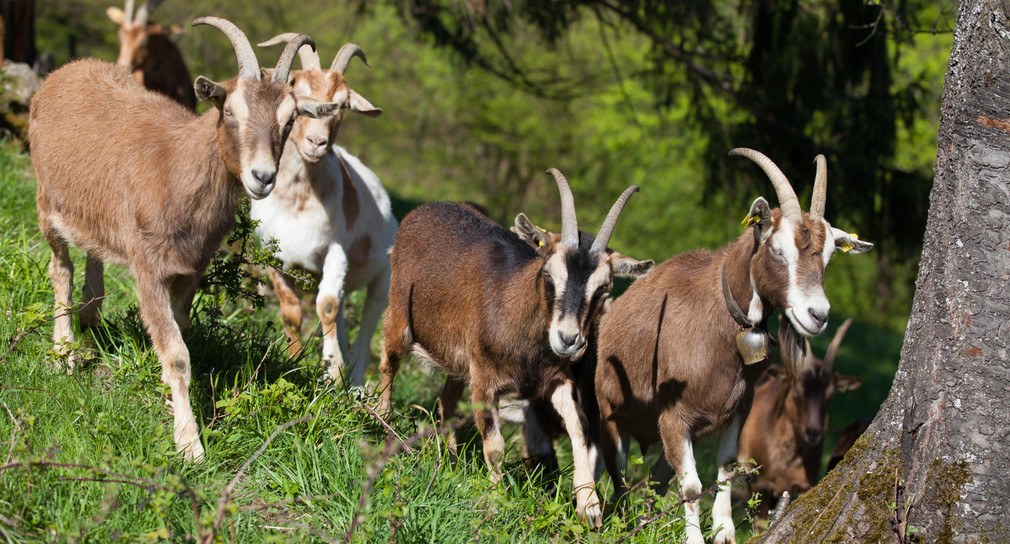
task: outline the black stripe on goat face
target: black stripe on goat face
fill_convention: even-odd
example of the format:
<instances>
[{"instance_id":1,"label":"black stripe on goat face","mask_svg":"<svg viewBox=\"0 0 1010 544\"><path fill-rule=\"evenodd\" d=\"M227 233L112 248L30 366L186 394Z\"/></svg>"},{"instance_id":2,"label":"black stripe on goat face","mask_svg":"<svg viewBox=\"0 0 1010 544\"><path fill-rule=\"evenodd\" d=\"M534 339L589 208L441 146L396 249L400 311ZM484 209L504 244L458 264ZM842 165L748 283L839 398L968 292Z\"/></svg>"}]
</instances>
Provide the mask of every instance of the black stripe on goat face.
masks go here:
<instances>
[{"instance_id":1,"label":"black stripe on goat face","mask_svg":"<svg viewBox=\"0 0 1010 544\"><path fill-rule=\"evenodd\" d=\"M592 254L585 250L559 246L557 251L548 258L543 268L546 284L547 306L550 310L550 323L549 338L552 350L559 356L578 359L586 347L590 318L597 314L611 288L612 276L608 260L604 254Z\"/></svg>"}]
</instances>

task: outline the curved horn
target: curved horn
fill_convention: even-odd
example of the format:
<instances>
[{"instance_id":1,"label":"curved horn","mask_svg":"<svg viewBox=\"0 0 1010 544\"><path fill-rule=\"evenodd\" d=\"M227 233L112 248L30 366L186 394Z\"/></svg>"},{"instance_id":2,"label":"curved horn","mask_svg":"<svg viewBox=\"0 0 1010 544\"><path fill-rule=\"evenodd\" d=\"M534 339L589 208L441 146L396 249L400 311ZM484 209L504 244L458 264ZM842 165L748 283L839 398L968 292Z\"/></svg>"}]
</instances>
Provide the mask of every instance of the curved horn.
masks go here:
<instances>
[{"instance_id":1,"label":"curved horn","mask_svg":"<svg viewBox=\"0 0 1010 544\"><path fill-rule=\"evenodd\" d=\"M802 215L802 211L798 199L787 178L770 158L759 152L748 148L734 148L729 152L730 156L735 155L746 157L759 165L769 178L776 192L778 201L784 217L798 217Z\"/></svg>"},{"instance_id":2,"label":"curved horn","mask_svg":"<svg viewBox=\"0 0 1010 544\"><path fill-rule=\"evenodd\" d=\"M371 67L363 51L358 45L351 43L347 43L341 47L331 64L330 71L335 71L343 75L348 66L351 59L356 56L360 58L366 66Z\"/></svg>"},{"instance_id":3,"label":"curved horn","mask_svg":"<svg viewBox=\"0 0 1010 544\"><path fill-rule=\"evenodd\" d=\"M143 2L136 13L136 17L134 21L135 24L142 27L147 25L151 11L152 13L161 1L159 0L148 0Z\"/></svg>"},{"instance_id":4,"label":"curved horn","mask_svg":"<svg viewBox=\"0 0 1010 544\"><path fill-rule=\"evenodd\" d=\"M303 34L298 34L289 41L277 62L271 81L286 83L292 63L296 54L303 45L309 45L314 55L315 53L315 44L311 37Z\"/></svg>"},{"instance_id":5,"label":"curved horn","mask_svg":"<svg viewBox=\"0 0 1010 544\"><path fill-rule=\"evenodd\" d=\"M826 186L827 180L826 163L826 159L823 154L818 154L815 159L816 167L816 174L814 187L809 214L815 219L823 219L826 202Z\"/></svg>"},{"instance_id":6,"label":"curved horn","mask_svg":"<svg viewBox=\"0 0 1010 544\"><path fill-rule=\"evenodd\" d=\"M252 79L259 81L260 77L259 64L249 41L243 32L235 25L226 19L210 16L194 19L191 26L208 25L217 28L223 32L231 43L235 51L238 64L238 77Z\"/></svg>"},{"instance_id":7,"label":"curved horn","mask_svg":"<svg viewBox=\"0 0 1010 544\"><path fill-rule=\"evenodd\" d=\"M126 0L124 8L124 25L127 29L133 25L134 5L134 0Z\"/></svg>"},{"instance_id":8,"label":"curved horn","mask_svg":"<svg viewBox=\"0 0 1010 544\"><path fill-rule=\"evenodd\" d=\"M578 228L574 204L574 199L570 188L566 179L560 171L554 167L545 171L552 175L557 183L561 198L562 208L562 219L561 242L564 245L577 248L579 240Z\"/></svg>"},{"instance_id":9,"label":"curved horn","mask_svg":"<svg viewBox=\"0 0 1010 544\"><path fill-rule=\"evenodd\" d=\"M853 320L851 317L844 321L842 325L838 329L828 348L823 361L822 370L823 373L830 373L833 369L833 365L841 343L841 342Z\"/></svg>"},{"instance_id":10,"label":"curved horn","mask_svg":"<svg viewBox=\"0 0 1010 544\"><path fill-rule=\"evenodd\" d=\"M599 231L590 250L591 253L600 253L605 251L617 221L626 203L632 194L640 190L638 185L630 185L622 194L613 205Z\"/></svg>"},{"instance_id":11,"label":"curved horn","mask_svg":"<svg viewBox=\"0 0 1010 544\"><path fill-rule=\"evenodd\" d=\"M318 54L310 47L299 47L298 53L301 64L303 70L321 70L321 65ZM256 44L260 47L265 47L275 45L281 43L288 43L300 34L290 32L277 35L269 40Z\"/></svg>"}]
</instances>

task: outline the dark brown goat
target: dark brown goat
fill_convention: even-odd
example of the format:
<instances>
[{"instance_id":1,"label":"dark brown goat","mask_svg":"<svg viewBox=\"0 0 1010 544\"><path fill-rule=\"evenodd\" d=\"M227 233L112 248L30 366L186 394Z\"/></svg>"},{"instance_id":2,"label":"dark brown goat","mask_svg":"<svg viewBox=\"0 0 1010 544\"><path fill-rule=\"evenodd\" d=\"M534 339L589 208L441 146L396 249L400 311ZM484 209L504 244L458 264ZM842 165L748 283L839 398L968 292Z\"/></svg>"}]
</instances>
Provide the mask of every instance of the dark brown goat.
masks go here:
<instances>
[{"instance_id":1,"label":"dark brown goat","mask_svg":"<svg viewBox=\"0 0 1010 544\"><path fill-rule=\"evenodd\" d=\"M196 111L196 98L189 73L180 51L170 38L173 29L157 23L150 19L150 13L160 4L162 0L145 0L134 14L134 0L125 0L125 11L114 7L107 8L106 12L109 18L119 26L118 35L120 43L120 49L117 64L128 68L136 79L149 90L159 92L175 100L187 108Z\"/></svg>"},{"instance_id":2,"label":"dark brown goat","mask_svg":"<svg viewBox=\"0 0 1010 544\"><path fill-rule=\"evenodd\" d=\"M755 459L760 471L750 488L750 493L760 492L759 519L766 519L770 508L774 508L783 492L789 492L793 497L808 490L817 480L821 465L828 404L836 392L855 390L863 381L858 377L841 375L833 371L834 362L841 342L852 320L850 317L839 327L823 359L815 357L807 344L807 355L795 382L790 383L786 369L780 366L771 366L755 387L753 405L740 434L738 459Z\"/></svg>"},{"instance_id":3,"label":"dark brown goat","mask_svg":"<svg viewBox=\"0 0 1010 544\"><path fill-rule=\"evenodd\" d=\"M754 385L765 369L772 350L765 326L774 308L782 311L779 340L795 361L802 360L804 344L797 337L819 334L826 326L830 307L823 289L824 270L836 248L860 253L873 246L831 226L823 217L826 188L826 164L820 155L810 213L804 213L788 180L769 158L751 149L734 149L730 154L745 156L760 165L774 185L781 208L772 210L763 197L755 200L745 221L754 226L719 252L697 250L672 257L630 287L599 320L596 390L601 413L600 446L619 503L627 496L626 468L630 436L637 439L643 451L660 441L664 453L653 468L652 480L658 483L656 491L663 494L673 473L679 474L681 495L686 501L688 543L703 543L697 497L702 490L693 453L694 440L714 430L723 430L717 456L720 483L726 481L737 458L737 438L750 407ZM730 503L731 484L725 483L717 492L712 516L716 543L736 542Z\"/></svg>"},{"instance_id":4,"label":"dark brown goat","mask_svg":"<svg viewBox=\"0 0 1010 544\"><path fill-rule=\"evenodd\" d=\"M624 204L637 187L629 187L615 203L596 237L578 231L573 199L566 179L552 168L562 199L562 231L558 244L554 244L522 214L515 221L542 241L536 249L470 206L439 202L419 207L406 216L400 226L391 256L392 274L389 305L383 323L384 343L381 361L383 413L390 409L392 383L401 359L411 351L422 360L445 370L449 377L439 397L443 422L453 418L465 384L470 386L475 421L483 439L484 454L493 482L500 479L504 442L500 431L498 401L505 396L548 401L560 416L571 439L574 464L574 489L578 517L595 526L602 524L602 509L594 488L594 478L588 457L585 416L576 401L570 362L583 356L589 331L610 290L614 276L636 277L646 273L653 264L619 256L606 247ZM455 451L455 439L450 435L450 449Z\"/></svg>"},{"instance_id":5,"label":"dark brown goat","mask_svg":"<svg viewBox=\"0 0 1010 544\"><path fill-rule=\"evenodd\" d=\"M252 198L265 198L272 190L283 145L298 112L311 115L320 104L296 104L286 77L298 46L312 40L306 36L292 42L280 57L272 80L264 80L250 43L234 23L214 17L194 19L193 25L209 24L224 32L234 47L238 63L238 76L219 84L200 75L194 83L199 97L216 105L200 117L163 95L145 89L119 66L92 58L68 63L49 76L31 102L29 138L38 181L37 204L39 227L54 252L48 269L55 293L57 309L53 337L60 353L75 340L68 308L73 306L73 267L68 246L72 244L87 252L81 326L96 326L104 290L103 261L128 266L136 282L141 317L162 366L162 380L171 388L175 443L187 459L200 459L204 453L189 399L190 356L181 334L189 326L189 311L198 282L225 234L233 227L236 200L244 190ZM74 354L67 353L69 367L73 368Z\"/></svg>"}]
</instances>

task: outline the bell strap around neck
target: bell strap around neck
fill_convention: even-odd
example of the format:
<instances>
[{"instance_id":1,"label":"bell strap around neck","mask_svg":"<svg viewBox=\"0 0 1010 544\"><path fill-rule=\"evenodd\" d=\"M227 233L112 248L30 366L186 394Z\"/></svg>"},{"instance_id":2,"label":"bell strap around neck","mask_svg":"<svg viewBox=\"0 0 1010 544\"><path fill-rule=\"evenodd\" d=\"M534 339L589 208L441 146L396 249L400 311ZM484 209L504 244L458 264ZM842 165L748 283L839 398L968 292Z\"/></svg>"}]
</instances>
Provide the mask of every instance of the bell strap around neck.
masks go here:
<instances>
[{"instance_id":1,"label":"bell strap around neck","mask_svg":"<svg viewBox=\"0 0 1010 544\"><path fill-rule=\"evenodd\" d=\"M740 306L735 300L730 291L726 271L726 266L724 262L722 273L722 288L727 308L731 316L742 328L753 328L756 324L750 321Z\"/></svg>"}]
</instances>

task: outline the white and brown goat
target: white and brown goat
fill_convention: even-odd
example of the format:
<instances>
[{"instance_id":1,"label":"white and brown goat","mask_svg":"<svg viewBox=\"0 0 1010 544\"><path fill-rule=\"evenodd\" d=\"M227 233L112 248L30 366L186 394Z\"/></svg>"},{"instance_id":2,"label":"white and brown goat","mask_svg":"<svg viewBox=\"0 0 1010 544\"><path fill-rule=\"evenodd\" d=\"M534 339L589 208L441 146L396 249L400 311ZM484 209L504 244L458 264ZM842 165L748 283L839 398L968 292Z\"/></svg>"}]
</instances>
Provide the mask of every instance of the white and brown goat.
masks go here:
<instances>
[{"instance_id":1,"label":"white and brown goat","mask_svg":"<svg viewBox=\"0 0 1010 544\"><path fill-rule=\"evenodd\" d=\"M726 481L737 458L737 439L750 407L754 384L767 367L771 342L763 328L774 308L782 312L779 341L801 361L803 346L796 335L815 336L827 326L829 304L823 289L824 270L837 248L859 253L873 246L835 228L823 218L826 187L826 163L820 155L811 213L804 213L789 182L771 160L756 151L737 148L729 154L745 156L760 165L772 182L782 209L771 210L764 197L754 200L747 219L754 226L720 252L698 250L680 254L656 266L650 274L632 284L601 318L595 386L601 413L600 448L615 488L616 500L623 500L628 492L625 476L630 436L637 439L643 451L660 441L664 452L653 468L652 480L658 483L657 492L664 494L672 474L680 475L680 495L687 500L687 541L692 544L703 542L697 497L702 490L693 453L694 440L712 431L723 429L717 455L720 481ZM725 484L718 491L712 513L715 543L736 542L730 503L730 484ZM745 366L737 336L764 338L762 355Z\"/></svg>"},{"instance_id":2,"label":"white and brown goat","mask_svg":"<svg viewBox=\"0 0 1010 544\"><path fill-rule=\"evenodd\" d=\"M389 197L374 172L334 142L345 110L373 117L382 112L348 86L343 75L353 57L358 56L368 65L364 53L356 44L346 44L338 52L328 70L322 70L317 53L303 46L299 51L303 70L291 72L292 86L296 100L316 100L333 106L311 118L302 117L296 120L282 157L274 191L269 198L251 202L251 217L259 222L256 231L261 240L275 240L284 271L295 269L309 272L319 281L315 306L323 331L322 359L328 364L327 374L332 379L340 379L346 360L351 366L345 381L353 387L363 386L366 367L370 357L370 342L388 300L389 278L389 250L396 234L397 222L392 213ZM294 278L271 267L269 274L280 302L282 319L292 354L301 351L302 308ZM344 294L368 287L354 350L349 349L344 317ZM258 45L263 46L289 41L298 35L287 33Z\"/></svg>"},{"instance_id":3,"label":"white and brown goat","mask_svg":"<svg viewBox=\"0 0 1010 544\"><path fill-rule=\"evenodd\" d=\"M162 93L174 99L187 108L196 111L196 97L189 73L180 51L170 38L170 34L177 31L157 23L150 19L150 15L162 0L145 0L134 13L134 0L125 0L125 11L113 6L106 9L107 17L119 26L118 35L120 46L117 64L126 67L140 83L150 90Z\"/></svg>"},{"instance_id":4,"label":"white and brown goat","mask_svg":"<svg viewBox=\"0 0 1010 544\"><path fill-rule=\"evenodd\" d=\"M60 352L75 339L68 309L73 306L73 266L68 248L71 244L88 252L83 297L86 303L80 313L82 327L97 325L104 290L103 261L128 266L138 288L140 315L162 366L162 380L171 388L175 443L187 459L199 459L204 453L189 399L190 357L181 332L188 328L191 302L200 279L225 234L233 227L236 201L244 190L253 200L268 196L273 187L284 142L298 112L310 116L319 104L296 104L286 77L298 46L312 41L305 35L291 42L278 61L272 80L264 80L252 48L242 31L225 19L205 17L194 20L193 25L212 25L230 39L238 61L238 76L220 83L199 75L195 82L196 94L217 106L200 117L162 94L147 90L119 66L95 59L74 60L51 74L31 102L29 138L38 181L37 206L40 229L54 252L48 269L56 297L57 312L53 336ZM73 353L67 353L69 366L73 368Z\"/></svg>"},{"instance_id":5,"label":"white and brown goat","mask_svg":"<svg viewBox=\"0 0 1010 544\"><path fill-rule=\"evenodd\" d=\"M840 344L853 319L849 318L839 327L822 360L813 355L808 342L806 348L806 357L795 380L790 381L786 368L778 365L771 366L756 384L752 407L740 433L738 456L740 460L753 459L758 465L759 473L749 485L750 493L760 493L759 519L767 519L769 509L774 508L782 492L789 492L793 497L806 491L816 483L820 471L829 402L836 392L854 390L862 384L862 378L837 374L833 368Z\"/></svg>"},{"instance_id":6,"label":"white and brown goat","mask_svg":"<svg viewBox=\"0 0 1010 544\"><path fill-rule=\"evenodd\" d=\"M562 197L562 226L560 243L534 248L469 205L436 203L420 206L403 219L391 254L392 274L389 305L383 322L383 349L380 363L383 413L390 411L392 382L402 358L412 351L419 359L446 371L448 378L439 398L443 422L453 419L465 385L469 384L476 423L483 439L484 455L493 482L500 480L504 443L499 425L498 400L505 396L548 401L561 418L572 442L576 507L579 517L595 527L602 523L602 510L596 493L586 445L587 421L577 401L570 363L584 355L590 328L610 292L614 276L638 277L650 270L653 261L639 262L612 252L606 247L621 210L637 186L629 187L612 207L596 237L578 231L573 198L567 182L558 170L550 169ZM522 213L515 221L524 225L530 221ZM455 439L449 435L450 450L455 451Z\"/></svg>"}]
</instances>

